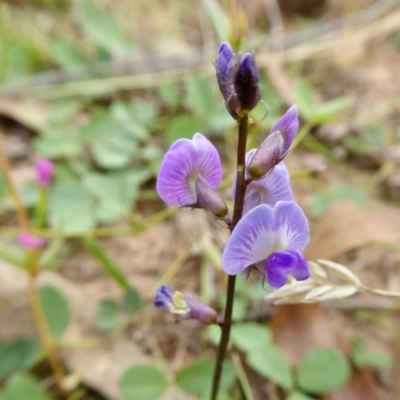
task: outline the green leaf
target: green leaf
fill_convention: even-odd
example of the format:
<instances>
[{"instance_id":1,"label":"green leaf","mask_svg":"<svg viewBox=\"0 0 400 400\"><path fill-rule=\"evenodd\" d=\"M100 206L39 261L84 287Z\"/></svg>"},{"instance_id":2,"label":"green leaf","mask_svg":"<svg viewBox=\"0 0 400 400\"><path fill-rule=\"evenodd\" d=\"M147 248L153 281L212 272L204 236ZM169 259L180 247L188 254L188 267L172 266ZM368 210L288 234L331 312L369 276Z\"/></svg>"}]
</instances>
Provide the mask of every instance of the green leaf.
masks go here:
<instances>
[{"instance_id":1,"label":"green leaf","mask_svg":"<svg viewBox=\"0 0 400 400\"><path fill-rule=\"evenodd\" d=\"M79 136L73 129L63 128L59 128L50 134L44 135L34 140L34 148L42 156L50 158L67 157L78 156L82 150L82 144Z\"/></svg>"},{"instance_id":2,"label":"green leaf","mask_svg":"<svg viewBox=\"0 0 400 400\"><path fill-rule=\"evenodd\" d=\"M61 37L60 37L53 40L51 46L52 51L51 53L57 63L62 67L68 68L83 64L86 62L76 42L67 40Z\"/></svg>"},{"instance_id":3,"label":"green leaf","mask_svg":"<svg viewBox=\"0 0 400 400\"><path fill-rule=\"evenodd\" d=\"M143 140L148 138L149 134L148 130L142 122L135 117L130 104L121 101L117 101L112 104L111 109L111 113L114 119L121 124L134 139Z\"/></svg>"},{"instance_id":4,"label":"green leaf","mask_svg":"<svg viewBox=\"0 0 400 400\"><path fill-rule=\"evenodd\" d=\"M64 295L56 288L50 285L44 285L39 288L39 298L52 336L56 339L60 338L68 326L70 319L70 307Z\"/></svg>"},{"instance_id":5,"label":"green leaf","mask_svg":"<svg viewBox=\"0 0 400 400\"><path fill-rule=\"evenodd\" d=\"M17 374L12 375L8 381L5 390L5 398L8 400L20 400L24 399L35 400L51 400L52 398L45 390L37 379L27 373L22 372Z\"/></svg>"},{"instance_id":6,"label":"green leaf","mask_svg":"<svg viewBox=\"0 0 400 400\"><path fill-rule=\"evenodd\" d=\"M101 10L96 7L93 2L86 0L79 2L79 20L83 28L96 44L106 50L111 54L121 56L130 54L130 48L121 31L116 15L110 10Z\"/></svg>"},{"instance_id":7,"label":"green leaf","mask_svg":"<svg viewBox=\"0 0 400 400\"><path fill-rule=\"evenodd\" d=\"M272 344L271 340L272 336L268 326L254 323L244 323L242 324L235 324L232 329L231 333L232 341L241 351L248 352L258 348L264 347L270 344Z\"/></svg>"},{"instance_id":8,"label":"green leaf","mask_svg":"<svg viewBox=\"0 0 400 400\"><path fill-rule=\"evenodd\" d=\"M327 118L330 116L336 117L334 116L340 111L347 109L353 105L355 100L353 97L346 96L342 97L336 98L326 102L318 108L316 114L313 118L313 120L320 118Z\"/></svg>"},{"instance_id":9,"label":"green leaf","mask_svg":"<svg viewBox=\"0 0 400 400\"><path fill-rule=\"evenodd\" d=\"M211 389L213 375L214 371L215 361L214 359L206 359L193 363L179 371L176 376L176 383L180 388L189 393L201 396L205 396L209 394ZM229 363L225 362L223 368L221 380L221 390L225 391L231 387L235 380L235 372Z\"/></svg>"},{"instance_id":10,"label":"green leaf","mask_svg":"<svg viewBox=\"0 0 400 400\"><path fill-rule=\"evenodd\" d=\"M351 352L351 358L353 362L356 367L361 368L367 366L367 365L378 368L389 368L393 367L394 363L393 359L390 355L382 353L374 352L370 352L365 349L365 342L364 337L358 336L353 339L352 343Z\"/></svg>"},{"instance_id":11,"label":"green leaf","mask_svg":"<svg viewBox=\"0 0 400 400\"><path fill-rule=\"evenodd\" d=\"M102 332L108 332L114 329L118 325L119 319L119 311L117 303L115 301L106 299L99 302L99 306L97 312L94 323L97 329Z\"/></svg>"},{"instance_id":12,"label":"green leaf","mask_svg":"<svg viewBox=\"0 0 400 400\"><path fill-rule=\"evenodd\" d=\"M127 279L125 275L114 262L107 254L104 250L101 245L96 239L92 238L84 238L83 243L86 249L100 262L101 266L106 273L117 283L122 287L127 288L129 284Z\"/></svg>"},{"instance_id":13,"label":"green leaf","mask_svg":"<svg viewBox=\"0 0 400 400\"><path fill-rule=\"evenodd\" d=\"M247 362L256 372L276 383L287 391L293 388L293 378L291 369L282 352L278 348L272 347L266 347L254 349L247 354Z\"/></svg>"},{"instance_id":14,"label":"green leaf","mask_svg":"<svg viewBox=\"0 0 400 400\"><path fill-rule=\"evenodd\" d=\"M296 101L299 107L300 113L304 114L306 119L311 119L316 110L312 88L306 81L300 79L296 81L294 86Z\"/></svg>"},{"instance_id":15,"label":"green leaf","mask_svg":"<svg viewBox=\"0 0 400 400\"><path fill-rule=\"evenodd\" d=\"M48 210L49 220L51 226L64 232L81 232L93 228L96 223L94 211L94 199L79 182L68 182L58 183L50 187L49 192Z\"/></svg>"},{"instance_id":16,"label":"green leaf","mask_svg":"<svg viewBox=\"0 0 400 400\"><path fill-rule=\"evenodd\" d=\"M30 367L38 356L39 352L39 347L36 341L30 339L23 338L19 339L16 339L12 341L3 343L0 344L0 381L15 371L16 371Z\"/></svg>"},{"instance_id":17,"label":"green leaf","mask_svg":"<svg viewBox=\"0 0 400 400\"><path fill-rule=\"evenodd\" d=\"M301 389L311 393L321 394L330 393L344 386L351 376L351 368L345 356L339 351L333 348L317 348L310 351L304 356L299 365L297 371L298 383Z\"/></svg>"},{"instance_id":18,"label":"green leaf","mask_svg":"<svg viewBox=\"0 0 400 400\"><path fill-rule=\"evenodd\" d=\"M133 314L138 311L143 307L143 302L140 295L136 289L130 286L127 286L124 293L124 298L123 305L124 313L129 315Z\"/></svg>"},{"instance_id":19,"label":"green leaf","mask_svg":"<svg viewBox=\"0 0 400 400\"><path fill-rule=\"evenodd\" d=\"M157 368L149 365L134 365L125 371L119 383L120 391L124 399L125 400L156 400L160 398L168 387L167 379L164 373Z\"/></svg>"},{"instance_id":20,"label":"green leaf","mask_svg":"<svg viewBox=\"0 0 400 400\"><path fill-rule=\"evenodd\" d=\"M137 142L131 136L120 130L113 131L93 142L91 148L94 157L97 163L102 167L111 169L120 168L127 166L131 163L134 153L137 148Z\"/></svg>"},{"instance_id":21,"label":"green leaf","mask_svg":"<svg viewBox=\"0 0 400 400\"><path fill-rule=\"evenodd\" d=\"M203 0L203 3L212 23L214 29L218 37L219 41L227 40L230 32L230 25L228 16L220 5L216 0Z\"/></svg>"},{"instance_id":22,"label":"green leaf","mask_svg":"<svg viewBox=\"0 0 400 400\"><path fill-rule=\"evenodd\" d=\"M158 87L158 91L161 98L167 105L171 107L175 107L179 106L181 101L181 97L177 86L175 83L165 83L167 84L163 84Z\"/></svg>"},{"instance_id":23,"label":"green leaf","mask_svg":"<svg viewBox=\"0 0 400 400\"><path fill-rule=\"evenodd\" d=\"M180 115L171 120L166 130L165 134L168 144L171 144L178 139L183 138L187 138L192 139L194 133L202 131L203 124L194 118L190 116L186 115Z\"/></svg>"},{"instance_id":24,"label":"green leaf","mask_svg":"<svg viewBox=\"0 0 400 400\"><path fill-rule=\"evenodd\" d=\"M286 400L314 400L314 399L310 397L303 393L297 391L289 394L286 398Z\"/></svg>"},{"instance_id":25,"label":"green leaf","mask_svg":"<svg viewBox=\"0 0 400 400\"><path fill-rule=\"evenodd\" d=\"M214 109L214 98L210 80L196 75L190 75L186 81L187 99L193 110L198 116L204 117L208 117L210 112Z\"/></svg>"}]
</instances>

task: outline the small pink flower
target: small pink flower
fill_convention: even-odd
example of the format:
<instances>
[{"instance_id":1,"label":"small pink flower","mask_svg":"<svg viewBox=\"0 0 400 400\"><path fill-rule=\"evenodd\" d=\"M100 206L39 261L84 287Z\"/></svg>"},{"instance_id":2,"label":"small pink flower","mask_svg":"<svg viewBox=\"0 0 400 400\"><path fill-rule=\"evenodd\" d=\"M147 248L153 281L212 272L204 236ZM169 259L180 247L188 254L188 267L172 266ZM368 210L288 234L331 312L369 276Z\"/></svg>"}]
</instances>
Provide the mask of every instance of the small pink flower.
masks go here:
<instances>
[{"instance_id":1,"label":"small pink flower","mask_svg":"<svg viewBox=\"0 0 400 400\"><path fill-rule=\"evenodd\" d=\"M36 164L37 182L39 186L46 187L50 185L51 183L54 169L54 165L50 160L46 159L40 159Z\"/></svg>"},{"instance_id":2,"label":"small pink flower","mask_svg":"<svg viewBox=\"0 0 400 400\"><path fill-rule=\"evenodd\" d=\"M20 245L28 249L35 249L40 247L44 245L45 241L43 238L36 236L30 233L20 233L18 237L18 241Z\"/></svg>"}]
</instances>

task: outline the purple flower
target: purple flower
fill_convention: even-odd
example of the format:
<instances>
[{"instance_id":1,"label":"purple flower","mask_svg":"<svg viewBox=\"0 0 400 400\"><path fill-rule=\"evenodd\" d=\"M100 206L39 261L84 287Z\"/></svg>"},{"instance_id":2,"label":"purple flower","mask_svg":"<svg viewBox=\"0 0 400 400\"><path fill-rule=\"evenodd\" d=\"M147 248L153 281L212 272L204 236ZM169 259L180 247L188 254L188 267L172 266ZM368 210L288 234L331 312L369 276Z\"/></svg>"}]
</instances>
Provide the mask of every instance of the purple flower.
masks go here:
<instances>
[{"instance_id":1,"label":"purple flower","mask_svg":"<svg viewBox=\"0 0 400 400\"><path fill-rule=\"evenodd\" d=\"M259 81L259 75L256 66L253 53L237 54L236 56L228 42L223 42L220 46L218 58L215 62L217 78L220 90L225 100L225 104L227 109L233 118L237 119L242 113L246 113L252 110L257 104L260 98Z\"/></svg>"},{"instance_id":2,"label":"purple flower","mask_svg":"<svg viewBox=\"0 0 400 400\"><path fill-rule=\"evenodd\" d=\"M257 150L251 160L248 167L249 176L253 179L259 179L268 174L271 169L285 157L288 152L293 141L297 133L299 125L297 106L293 105L277 123L272 128L270 133Z\"/></svg>"},{"instance_id":3,"label":"purple flower","mask_svg":"<svg viewBox=\"0 0 400 400\"><path fill-rule=\"evenodd\" d=\"M37 161L36 165L37 181L38 185L45 187L49 186L51 183L54 169L54 165L50 160L46 159L41 159Z\"/></svg>"},{"instance_id":4,"label":"purple flower","mask_svg":"<svg viewBox=\"0 0 400 400\"><path fill-rule=\"evenodd\" d=\"M294 201L280 201L272 208L267 205L260 205L248 212L239 222L235 228L224 250L222 257L222 267L229 275L235 275L247 270L255 269L266 276L268 283L273 287L277 288L286 284L289 272L297 280L306 280L310 274L307 261L301 253L307 245L310 237L307 219L300 207Z\"/></svg>"},{"instance_id":5,"label":"purple flower","mask_svg":"<svg viewBox=\"0 0 400 400\"><path fill-rule=\"evenodd\" d=\"M30 233L20 233L18 237L18 242L24 247L28 249L35 249L40 247L44 245L45 241L43 238L36 236Z\"/></svg>"},{"instance_id":6,"label":"purple flower","mask_svg":"<svg viewBox=\"0 0 400 400\"><path fill-rule=\"evenodd\" d=\"M168 151L165 155L161 164L157 180L156 188L159 195L166 203L172 206L187 206L204 209L216 216L222 218L227 214L227 208L225 203L216 191L221 181L222 176L221 161L217 150L209 140L199 132L193 136L193 140L185 139L180 139L173 143Z\"/></svg>"},{"instance_id":7,"label":"purple flower","mask_svg":"<svg viewBox=\"0 0 400 400\"><path fill-rule=\"evenodd\" d=\"M243 216L252 209L261 204L266 204L272 207L279 201L293 201L293 195L290 183L290 174L284 162L282 161L274 167L270 173L261 179L251 181L246 188ZM246 165L248 165L257 149L253 149L246 153ZM235 198L236 176L235 176L232 188L232 198ZM249 177L246 170L246 179L249 179Z\"/></svg>"},{"instance_id":8,"label":"purple flower","mask_svg":"<svg viewBox=\"0 0 400 400\"><path fill-rule=\"evenodd\" d=\"M158 308L167 308L171 313L181 317L183 319L196 319L205 324L215 324L217 319L217 314L215 310L196 299L185 295L178 291L173 291L170 287L162 285L156 292L154 298L154 305Z\"/></svg>"}]
</instances>

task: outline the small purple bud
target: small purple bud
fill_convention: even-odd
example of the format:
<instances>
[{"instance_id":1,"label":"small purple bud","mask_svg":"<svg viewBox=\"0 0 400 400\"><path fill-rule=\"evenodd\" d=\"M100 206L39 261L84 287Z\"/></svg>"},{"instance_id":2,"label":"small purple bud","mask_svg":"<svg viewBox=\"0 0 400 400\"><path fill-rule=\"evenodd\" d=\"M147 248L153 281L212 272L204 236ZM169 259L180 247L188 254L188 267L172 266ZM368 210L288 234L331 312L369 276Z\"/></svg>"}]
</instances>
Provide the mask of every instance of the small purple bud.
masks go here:
<instances>
[{"instance_id":1,"label":"small purple bud","mask_svg":"<svg viewBox=\"0 0 400 400\"><path fill-rule=\"evenodd\" d=\"M29 233L20 233L18 237L18 241L20 245L28 249L35 249L40 247L45 244L45 240L42 238Z\"/></svg>"},{"instance_id":2,"label":"small purple bud","mask_svg":"<svg viewBox=\"0 0 400 400\"><path fill-rule=\"evenodd\" d=\"M154 305L158 308L166 308L173 314L179 316L183 319L196 319L205 324L215 324L217 320L217 314L215 310L196 299L185 295L178 291L173 291L170 287L162 285L156 292L154 299Z\"/></svg>"},{"instance_id":3,"label":"small purple bud","mask_svg":"<svg viewBox=\"0 0 400 400\"><path fill-rule=\"evenodd\" d=\"M253 53L246 53L239 58L233 80L234 87L241 106L241 111L247 112L252 110L256 106L260 99L259 76Z\"/></svg>"},{"instance_id":4,"label":"small purple bud","mask_svg":"<svg viewBox=\"0 0 400 400\"><path fill-rule=\"evenodd\" d=\"M197 177L195 183L195 189L197 201L194 205L190 205L190 207L203 209L211 213L215 217L223 219L227 214L228 210L227 206L225 202L215 189L212 188L205 180L200 177Z\"/></svg>"},{"instance_id":5,"label":"small purple bud","mask_svg":"<svg viewBox=\"0 0 400 400\"><path fill-rule=\"evenodd\" d=\"M37 182L39 186L46 187L50 185L51 183L54 169L54 165L50 160L46 159L40 159L36 164Z\"/></svg>"},{"instance_id":6,"label":"small purple bud","mask_svg":"<svg viewBox=\"0 0 400 400\"><path fill-rule=\"evenodd\" d=\"M217 79L219 86L221 92L226 100L229 96L232 91L232 76L235 64L236 56L231 47L229 43L223 42L220 46L219 53L218 57L215 63L215 66L217 75Z\"/></svg>"},{"instance_id":7,"label":"small purple bud","mask_svg":"<svg viewBox=\"0 0 400 400\"><path fill-rule=\"evenodd\" d=\"M264 140L251 159L247 169L247 172L250 178L256 180L262 178L272 171L275 166L282 160L281 156L284 139L279 131L273 132Z\"/></svg>"}]
</instances>

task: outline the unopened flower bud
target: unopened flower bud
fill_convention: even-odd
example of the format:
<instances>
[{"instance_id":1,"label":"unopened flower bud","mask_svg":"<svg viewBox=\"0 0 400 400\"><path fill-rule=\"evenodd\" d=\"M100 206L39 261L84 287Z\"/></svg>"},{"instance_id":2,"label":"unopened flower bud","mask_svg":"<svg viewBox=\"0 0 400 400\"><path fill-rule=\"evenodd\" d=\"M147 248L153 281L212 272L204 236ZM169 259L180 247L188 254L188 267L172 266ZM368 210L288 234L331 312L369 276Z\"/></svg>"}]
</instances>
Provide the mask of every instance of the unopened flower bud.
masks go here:
<instances>
[{"instance_id":1,"label":"unopened flower bud","mask_svg":"<svg viewBox=\"0 0 400 400\"><path fill-rule=\"evenodd\" d=\"M195 208L203 209L211 213L215 217L223 219L227 214L228 210L227 206L225 202L215 189L212 188L205 180L200 177L197 177L195 183L195 189L197 200L196 204L191 206Z\"/></svg>"},{"instance_id":2,"label":"unopened flower bud","mask_svg":"<svg viewBox=\"0 0 400 400\"><path fill-rule=\"evenodd\" d=\"M154 305L158 308L166 308L173 314L178 316L183 319L195 319L207 325L216 323L217 319L217 314L215 310L196 299L185 295L178 291L173 291L170 287L162 285L156 292L154 299Z\"/></svg>"},{"instance_id":3,"label":"unopened flower bud","mask_svg":"<svg viewBox=\"0 0 400 400\"><path fill-rule=\"evenodd\" d=\"M46 159L40 159L36 164L37 182L39 186L48 187L51 183L54 169L54 165L50 160Z\"/></svg>"},{"instance_id":4,"label":"unopened flower bud","mask_svg":"<svg viewBox=\"0 0 400 400\"><path fill-rule=\"evenodd\" d=\"M282 136L279 131L273 132L264 140L251 159L249 164L247 168L247 172L250 178L255 180L260 179L267 175L281 160L282 147L284 141Z\"/></svg>"},{"instance_id":5,"label":"unopened flower bud","mask_svg":"<svg viewBox=\"0 0 400 400\"><path fill-rule=\"evenodd\" d=\"M30 233L23 233L19 234L18 239L19 244L25 248L30 249L35 249L40 247L44 245L45 241L43 238L36 236Z\"/></svg>"},{"instance_id":6,"label":"unopened flower bud","mask_svg":"<svg viewBox=\"0 0 400 400\"><path fill-rule=\"evenodd\" d=\"M255 62L253 53L246 53L240 57L234 78L234 83L235 91L239 100L242 112L247 112L252 110L256 106L260 99L259 76Z\"/></svg>"},{"instance_id":7,"label":"unopened flower bud","mask_svg":"<svg viewBox=\"0 0 400 400\"><path fill-rule=\"evenodd\" d=\"M233 51L229 43L223 42L220 47L219 54L215 64L217 78L220 90L224 98L226 107L233 118L237 119L240 114L250 112L256 105L260 98L259 81L259 77L254 58L253 53L248 53L236 55Z\"/></svg>"}]
</instances>

